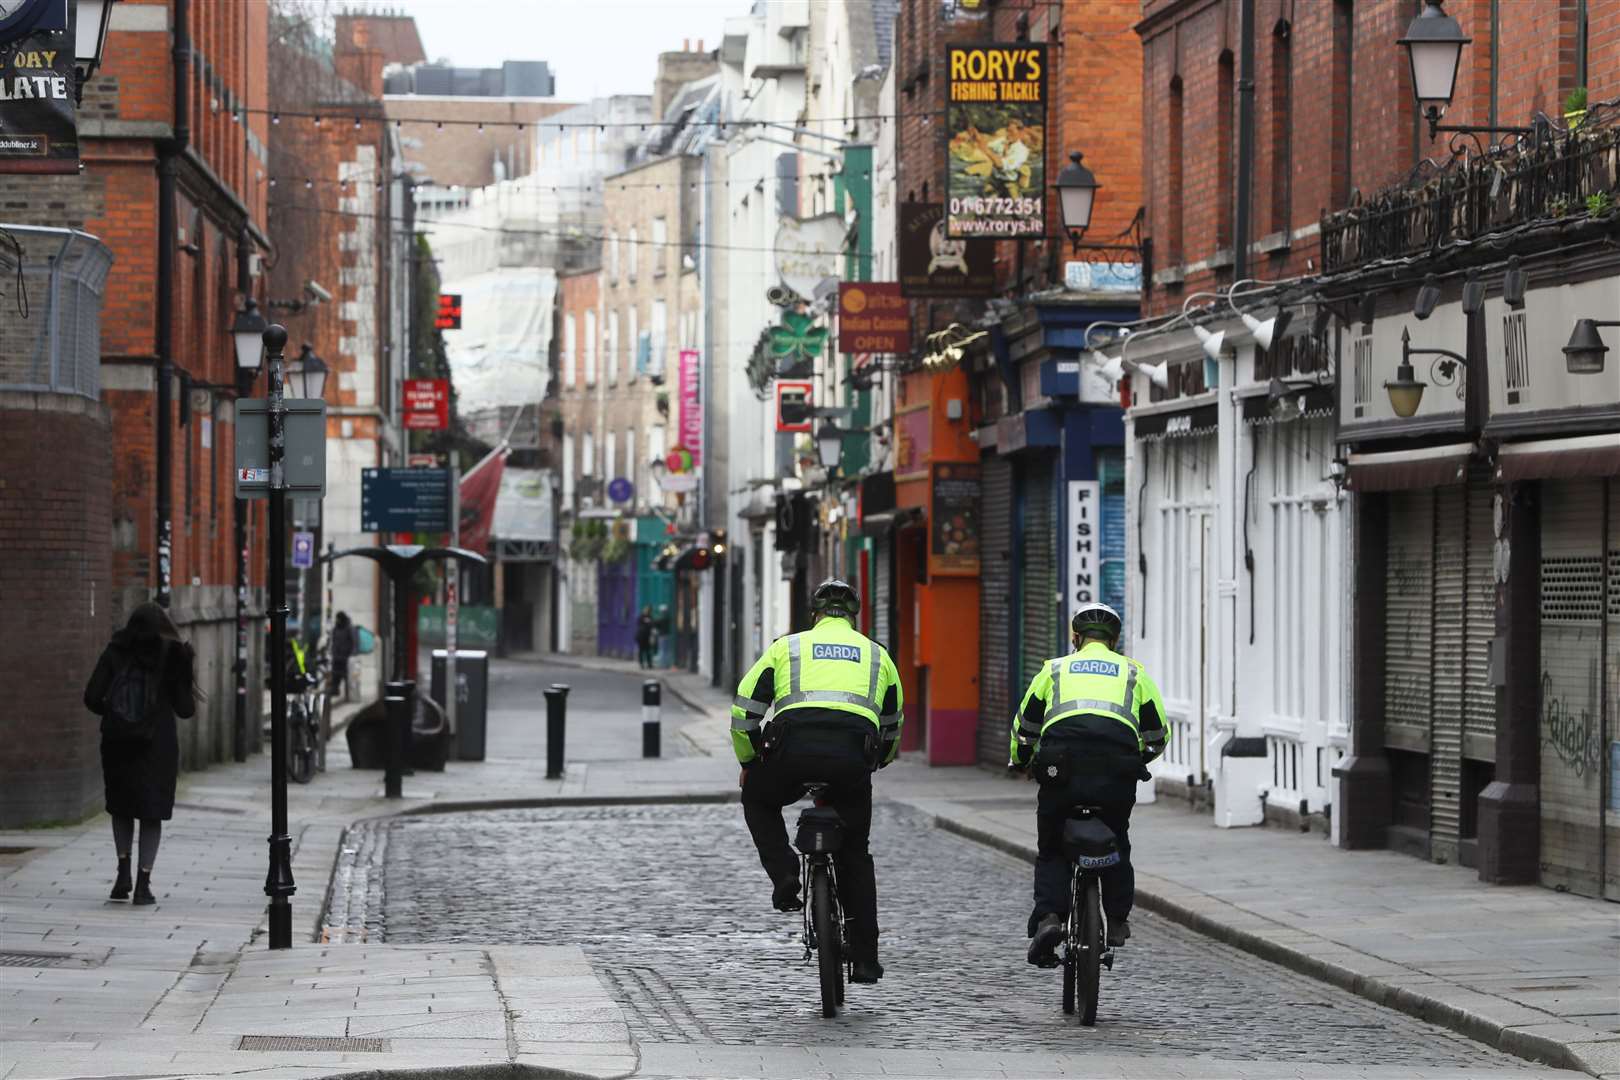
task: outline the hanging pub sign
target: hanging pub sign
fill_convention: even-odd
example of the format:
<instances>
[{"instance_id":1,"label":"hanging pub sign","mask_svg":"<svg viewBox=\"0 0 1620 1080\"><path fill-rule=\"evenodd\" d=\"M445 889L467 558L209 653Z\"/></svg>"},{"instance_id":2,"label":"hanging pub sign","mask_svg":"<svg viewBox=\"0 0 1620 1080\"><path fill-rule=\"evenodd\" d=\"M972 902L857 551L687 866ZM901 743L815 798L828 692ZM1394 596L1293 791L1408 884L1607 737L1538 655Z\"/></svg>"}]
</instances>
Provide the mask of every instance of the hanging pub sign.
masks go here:
<instances>
[{"instance_id":1,"label":"hanging pub sign","mask_svg":"<svg viewBox=\"0 0 1620 1080\"><path fill-rule=\"evenodd\" d=\"M906 354L910 352L910 306L901 294L898 282L841 282L839 288L839 351L845 353L873 353Z\"/></svg>"},{"instance_id":2,"label":"hanging pub sign","mask_svg":"<svg viewBox=\"0 0 1620 1080\"><path fill-rule=\"evenodd\" d=\"M438 330L458 330L462 328L462 313L463 307L461 294L439 294L434 326Z\"/></svg>"},{"instance_id":3,"label":"hanging pub sign","mask_svg":"<svg viewBox=\"0 0 1620 1080\"><path fill-rule=\"evenodd\" d=\"M935 463L932 467L930 522L931 539L929 572L933 574L977 576L980 570L978 507L980 495L980 465L976 463Z\"/></svg>"},{"instance_id":4,"label":"hanging pub sign","mask_svg":"<svg viewBox=\"0 0 1620 1080\"><path fill-rule=\"evenodd\" d=\"M776 385L777 415L776 430L780 432L809 432L813 426L811 417L813 384L809 382L796 382L778 381Z\"/></svg>"},{"instance_id":5,"label":"hanging pub sign","mask_svg":"<svg viewBox=\"0 0 1620 1080\"><path fill-rule=\"evenodd\" d=\"M944 203L907 202L899 206L899 278L902 295L917 298L988 297L995 294L994 243L984 239L953 239L947 234Z\"/></svg>"},{"instance_id":6,"label":"hanging pub sign","mask_svg":"<svg viewBox=\"0 0 1620 1080\"><path fill-rule=\"evenodd\" d=\"M0 173L77 174L80 168L74 92L76 83L75 67L74 6L47 0L36 4L23 3L17 13L25 18L36 7L44 16L28 19L28 34L0 46ZM19 5L0 3L0 12Z\"/></svg>"},{"instance_id":7,"label":"hanging pub sign","mask_svg":"<svg viewBox=\"0 0 1620 1080\"><path fill-rule=\"evenodd\" d=\"M678 419L678 433L681 445L692 449L692 457L695 465L701 465L701 449L703 441L703 409L701 391L701 373L700 353L695 350L682 350L679 354L678 385L679 400Z\"/></svg>"},{"instance_id":8,"label":"hanging pub sign","mask_svg":"<svg viewBox=\"0 0 1620 1080\"><path fill-rule=\"evenodd\" d=\"M982 237L993 238L1039 237L1045 234L1046 50L1042 43L952 45L947 47L948 98L946 116L948 146L946 186L947 235L952 238Z\"/></svg>"},{"instance_id":9,"label":"hanging pub sign","mask_svg":"<svg viewBox=\"0 0 1620 1080\"><path fill-rule=\"evenodd\" d=\"M446 430L449 426L449 379L406 379L403 385L404 412L402 426L408 430Z\"/></svg>"}]
</instances>

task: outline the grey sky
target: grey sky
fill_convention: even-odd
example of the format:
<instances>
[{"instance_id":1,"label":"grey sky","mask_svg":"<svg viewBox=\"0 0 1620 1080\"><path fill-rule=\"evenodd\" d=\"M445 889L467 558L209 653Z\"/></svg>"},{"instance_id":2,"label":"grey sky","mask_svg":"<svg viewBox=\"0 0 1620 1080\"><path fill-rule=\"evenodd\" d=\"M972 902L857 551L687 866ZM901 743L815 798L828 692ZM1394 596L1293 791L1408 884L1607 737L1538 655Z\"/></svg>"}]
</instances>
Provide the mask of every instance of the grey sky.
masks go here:
<instances>
[{"instance_id":1,"label":"grey sky","mask_svg":"<svg viewBox=\"0 0 1620 1080\"><path fill-rule=\"evenodd\" d=\"M415 17L428 57L445 58L460 66L493 67L505 60L543 60L550 63L557 76L558 96L566 101L613 93L651 93L658 53L680 49L685 38L710 50L718 45L726 17L747 14L751 0L357 0L350 0L351 8L398 9Z\"/></svg>"}]
</instances>

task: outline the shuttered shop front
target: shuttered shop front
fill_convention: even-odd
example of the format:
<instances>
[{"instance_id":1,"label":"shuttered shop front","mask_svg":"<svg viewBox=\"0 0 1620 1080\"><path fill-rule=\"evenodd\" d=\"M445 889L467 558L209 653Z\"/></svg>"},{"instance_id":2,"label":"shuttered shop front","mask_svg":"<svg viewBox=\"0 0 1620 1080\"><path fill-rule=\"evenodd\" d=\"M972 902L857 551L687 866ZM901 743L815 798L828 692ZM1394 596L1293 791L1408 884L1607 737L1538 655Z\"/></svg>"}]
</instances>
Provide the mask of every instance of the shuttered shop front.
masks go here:
<instances>
[{"instance_id":1,"label":"shuttered shop front","mask_svg":"<svg viewBox=\"0 0 1620 1080\"><path fill-rule=\"evenodd\" d=\"M1003 765L1007 757L1009 723L1022 688L1010 687L1013 605L1012 601L1013 465L1008 459L991 455L982 461L979 518L981 533L980 643L978 761L988 765Z\"/></svg>"},{"instance_id":2,"label":"shuttered shop front","mask_svg":"<svg viewBox=\"0 0 1620 1080\"><path fill-rule=\"evenodd\" d=\"M873 617L872 622L874 639L893 655L898 647L893 632L892 606L893 602L893 534L886 531L874 538L873 553Z\"/></svg>"},{"instance_id":3,"label":"shuttered shop front","mask_svg":"<svg viewBox=\"0 0 1620 1080\"><path fill-rule=\"evenodd\" d=\"M1540 873L1542 884L1585 895L1620 899L1620 809L1615 772L1620 766L1620 748L1615 727L1620 691L1620 480L1547 481L1540 485L1541 555Z\"/></svg>"},{"instance_id":4,"label":"shuttered shop front","mask_svg":"<svg viewBox=\"0 0 1620 1080\"><path fill-rule=\"evenodd\" d=\"M1020 518L1018 553L1020 559L1021 647L1019 693L1045 662L1059 651L1057 577L1057 526L1054 501L1053 465L1049 456L1030 454L1020 463L1021 481L1019 490Z\"/></svg>"}]
</instances>

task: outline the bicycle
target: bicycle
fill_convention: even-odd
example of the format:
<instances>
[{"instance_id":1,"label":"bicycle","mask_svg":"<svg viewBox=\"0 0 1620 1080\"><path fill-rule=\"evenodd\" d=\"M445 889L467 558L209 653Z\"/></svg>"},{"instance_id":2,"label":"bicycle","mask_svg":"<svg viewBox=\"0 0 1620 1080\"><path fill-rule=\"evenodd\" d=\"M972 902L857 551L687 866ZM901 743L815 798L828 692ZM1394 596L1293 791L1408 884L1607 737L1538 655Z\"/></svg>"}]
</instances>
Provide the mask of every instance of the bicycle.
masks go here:
<instances>
[{"instance_id":1,"label":"bicycle","mask_svg":"<svg viewBox=\"0 0 1620 1080\"><path fill-rule=\"evenodd\" d=\"M319 699L324 696L321 674L317 665L317 670L296 676L296 694L288 700L288 775L295 783L308 784L318 768L324 768L324 749L320 728L322 706Z\"/></svg>"},{"instance_id":2,"label":"bicycle","mask_svg":"<svg viewBox=\"0 0 1620 1080\"><path fill-rule=\"evenodd\" d=\"M795 843L801 854L802 881L807 883L807 902L804 907L804 961L817 955L822 1016L833 1019L844 1001L846 967L851 964L844 918L838 897L834 855L842 847L843 825L836 811L818 803L825 785L811 785L806 791L818 804L802 811L797 824Z\"/></svg>"},{"instance_id":3,"label":"bicycle","mask_svg":"<svg viewBox=\"0 0 1620 1080\"><path fill-rule=\"evenodd\" d=\"M1064 827L1063 846L1073 865L1070 909L1063 949L1063 975L1062 1006L1065 1016L1080 1011L1079 1024L1089 1027L1095 1024L1099 998L1101 969L1112 970L1114 953L1106 944L1106 920L1102 909L1100 872L1121 862L1115 833L1097 817L1096 807L1079 806L1072 809Z\"/></svg>"}]
</instances>

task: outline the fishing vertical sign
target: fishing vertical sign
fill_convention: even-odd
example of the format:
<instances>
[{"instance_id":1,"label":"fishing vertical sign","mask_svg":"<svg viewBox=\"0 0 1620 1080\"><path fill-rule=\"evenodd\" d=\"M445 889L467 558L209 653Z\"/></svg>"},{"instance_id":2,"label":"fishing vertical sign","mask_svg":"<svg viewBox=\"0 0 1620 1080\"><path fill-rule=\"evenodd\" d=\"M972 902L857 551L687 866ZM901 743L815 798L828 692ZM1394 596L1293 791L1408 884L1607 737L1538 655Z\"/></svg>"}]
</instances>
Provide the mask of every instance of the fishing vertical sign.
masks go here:
<instances>
[{"instance_id":1,"label":"fishing vertical sign","mask_svg":"<svg viewBox=\"0 0 1620 1080\"><path fill-rule=\"evenodd\" d=\"M1036 43L950 45L947 49L947 88L946 132L948 140L946 188L946 231L949 238L1025 238L1045 235L1047 67L1046 45Z\"/></svg>"},{"instance_id":2,"label":"fishing vertical sign","mask_svg":"<svg viewBox=\"0 0 1620 1080\"><path fill-rule=\"evenodd\" d=\"M44 0L38 4L44 14L30 21L25 35L0 43L0 173L77 174L80 168L76 119L75 6L64 0ZM0 8L17 8L8 2ZM34 6L24 2L23 9Z\"/></svg>"}]
</instances>

